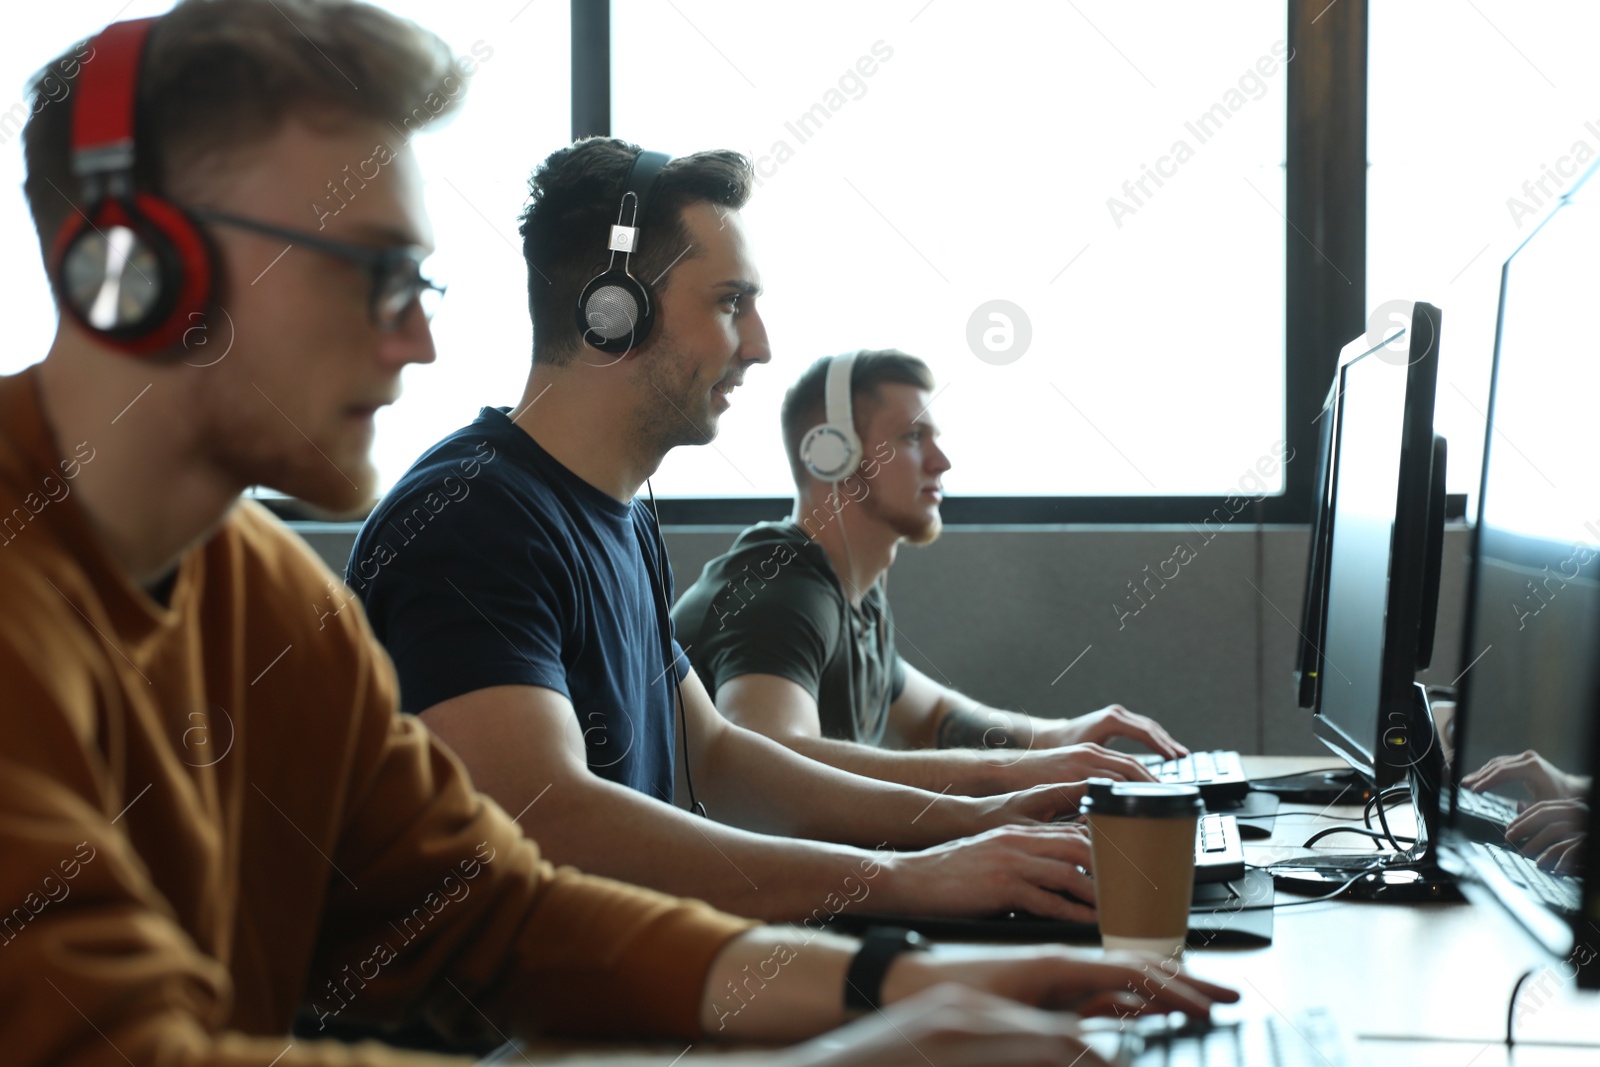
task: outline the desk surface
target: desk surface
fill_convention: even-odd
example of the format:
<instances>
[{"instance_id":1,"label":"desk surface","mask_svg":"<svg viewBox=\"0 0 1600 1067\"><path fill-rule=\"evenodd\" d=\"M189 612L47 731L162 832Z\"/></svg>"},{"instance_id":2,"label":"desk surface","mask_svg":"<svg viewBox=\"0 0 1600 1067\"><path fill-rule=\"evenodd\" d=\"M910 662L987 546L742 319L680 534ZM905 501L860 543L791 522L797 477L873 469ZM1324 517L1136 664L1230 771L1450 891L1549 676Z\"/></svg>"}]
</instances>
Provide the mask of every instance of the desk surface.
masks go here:
<instances>
[{"instance_id":1,"label":"desk surface","mask_svg":"<svg viewBox=\"0 0 1600 1067\"><path fill-rule=\"evenodd\" d=\"M1543 954L1499 910L1460 903L1420 905L1330 901L1277 909L1273 945L1262 948L1212 947L1189 953L1185 962L1192 973L1236 987L1255 1005L1288 1013L1305 1006L1326 1006L1356 1038L1370 1065L1398 1063L1423 1067L1548 1067L1600 1063L1600 996L1580 995L1561 976L1561 963ZM1361 820L1360 805L1331 808L1285 803L1270 839L1245 844L1247 862L1264 864L1304 850L1297 846L1319 828ZM1329 757L1246 757L1246 771L1259 778L1331 766ZM1536 973L1520 993L1516 1049L1503 1046L1510 994L1520 974L1531 969ZM538 1049L531 1058L542 1064L569 1058L594 1060L602 1048L564 1045ZM1355 835L1330 838L1325 851L1358 851L1364 846ZM1305 898L1281 892L1275 898L1280 904ZM1524 1042L1589 1043L1587 1048ZM703 1051L696 1047L684 1060L696 1058Z\"/></svg>"},{"instance_id":2,"label":"desk surface","mask_svg":"<svg viewBox=\"0 0 1600 1067\"><path fill-rule=\"evenodd\" d=\"M1561 976L1561 964L1539 951L1504 913L1463 903L1391 904L1340 900L1277 908L1273 944L1266 948L1214 948L1189 954L1185 963L1194 973L1238 987L1246 996L1280 1010L1309 1005L1326 1005L1361 1043L1371 1062L1484 1067L1488 1065L1600 1063L1600 998L1577 994ZM1261 865L1304 850L1297 846L1319 828L1360 820L1360 805L1330 808L1285 803L1269 840L1245 844L1247 861ZM1516 1035L1519 1042L1587 1042L1597 1047L1582 1049L1529 1045L1508 1051L1503 1044L1510 994L1519 976L1528 969L1536 971L1520 994ZM1247 771L1256 778L1331 765L1327 758L1246 757ZM1338 836L1316 846L1317 851L1361 851L1364 845L1358 836ZM1281 904L1306 898L1280 892L1275 899Z\"/></svg>"}]
</instances>

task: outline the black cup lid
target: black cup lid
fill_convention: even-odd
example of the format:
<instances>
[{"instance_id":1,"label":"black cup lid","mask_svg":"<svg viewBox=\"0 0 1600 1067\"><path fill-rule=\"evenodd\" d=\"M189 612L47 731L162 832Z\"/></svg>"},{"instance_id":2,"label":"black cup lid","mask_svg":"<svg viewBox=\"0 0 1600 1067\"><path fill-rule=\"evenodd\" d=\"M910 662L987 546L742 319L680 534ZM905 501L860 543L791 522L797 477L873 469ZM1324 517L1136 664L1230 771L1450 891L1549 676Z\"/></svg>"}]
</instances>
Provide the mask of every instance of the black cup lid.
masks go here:
<instances>
[{"instance_id":1,"label":"black cup lid","mask_svg":"<svg viewBox=\"0 0 1600 1067\"><path fill-rule=\"evenodd\" d=\"M1148 782L1126 782L1100 778L1089 779L1087 792L1080 802L1080 812L1116 816L1154 817L1190 817L1203 813L1204 806L1196 786Z\"/></svg>"}]
</instances>

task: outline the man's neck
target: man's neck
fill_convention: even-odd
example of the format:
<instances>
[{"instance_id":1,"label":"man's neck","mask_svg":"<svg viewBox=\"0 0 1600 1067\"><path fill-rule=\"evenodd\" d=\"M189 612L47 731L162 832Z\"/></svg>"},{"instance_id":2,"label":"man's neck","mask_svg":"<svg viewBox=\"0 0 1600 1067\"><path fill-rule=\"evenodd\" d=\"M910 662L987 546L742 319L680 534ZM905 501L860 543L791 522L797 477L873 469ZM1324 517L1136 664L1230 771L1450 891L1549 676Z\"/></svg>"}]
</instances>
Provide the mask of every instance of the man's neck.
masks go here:
<instances>
[{"instance_id":1,"label":"man's neck","mask_svg":"<svg viewBox=\"0 0 1600 1067\"><path fill-rule=\"evenodd\" d=\"M810 538L824 549L852 604L859 604L866 593L893 564L901 537L893 530L877 520L847 496L839 496L844 505L836 513L826 498L812 499L802 495L797 497L795 514L791 518Z\"/></svg>"},{"instance_id":2,"label":"man's neck","mask_svg":"<svg viewBox=\"0 0 1600 1067\"><path fill-rule=\"evenodd\" d=\"M81 442L93 449L94 461L81 464L71 492L110 559L139 587L154 588L173 571L187 551L208 536L235 505L245 486L230 483L216 469L195 460L188 437L194 430L182 416L175 377L131 358L125 363L88 358L70 338L58 337L38 372L40 404L56 452L66 458Z\"/></svg>"},{"instance_id":3,"label":"man's neck","mask_svg":"<svg viewBox=\"0 0 1600 1067\"><path fill-rule=\"evenodd\" d=\"M662 456L639 443L632 432L637 420L624 389L603 388L596 375L622 373L617 367L593 367L576 361L571 365L557 368L535 364L522 395L511 414L513 421L550 455L579 478L622 503L631 501L647 478L657 470Z\"/></svg>"}]
</instances>

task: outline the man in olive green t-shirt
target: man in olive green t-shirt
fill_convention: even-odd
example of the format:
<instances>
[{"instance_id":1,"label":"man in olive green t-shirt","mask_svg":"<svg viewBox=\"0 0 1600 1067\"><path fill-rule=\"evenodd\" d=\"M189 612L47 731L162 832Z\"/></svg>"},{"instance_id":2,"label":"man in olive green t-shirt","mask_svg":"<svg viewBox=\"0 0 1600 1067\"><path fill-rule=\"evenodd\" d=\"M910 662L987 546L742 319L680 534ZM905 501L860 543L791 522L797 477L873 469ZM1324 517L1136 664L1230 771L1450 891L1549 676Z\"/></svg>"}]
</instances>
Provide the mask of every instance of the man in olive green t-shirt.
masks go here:
<instances>
[{"instance_id":1,"label":"man in olive green t-shirt","mask_svg":"<svg viewBox=\"0 0 1600 1067\"><path fill-rule=\"evenodd\" d=\"M928 544L940 533L940 476L951 466L936 442L938 432L928 411L935 383L925 362L889 349L818 360L786 394L782 416L785 443L798 488L794 518L756 525L742 532L728 552L710 562L672 610L678 636L719 710L737 724L764 733L802 753L843 770L921 788L984 796L1048 782L1080 783L1095 775L1134 780L1153 777L1138 761L1099 744L1116 737L1134 738L1170 759L1187 753L1158 723L1115 705L1069 720L1049 720L993 709L934 681L899 659L885 585L899 543Z\"/></svg>"}]
</instances>

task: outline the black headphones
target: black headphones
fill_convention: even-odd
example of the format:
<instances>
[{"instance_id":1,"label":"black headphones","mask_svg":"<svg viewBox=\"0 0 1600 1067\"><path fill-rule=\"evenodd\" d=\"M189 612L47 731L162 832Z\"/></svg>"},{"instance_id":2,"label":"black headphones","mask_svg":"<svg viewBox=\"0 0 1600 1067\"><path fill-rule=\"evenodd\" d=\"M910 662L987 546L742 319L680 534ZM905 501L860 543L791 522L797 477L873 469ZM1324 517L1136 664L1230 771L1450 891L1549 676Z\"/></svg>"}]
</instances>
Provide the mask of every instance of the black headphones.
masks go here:
<instances>
[{"instance_id":1,"label":"black headphones","mask_svg":"<svg viewBox=\"0 0 1600 1067\"><path fill-rule=\"evenodd\" d=\"M657 305L650 284L630 274L631 256L638 251L639 232L645 216L649 193L657 176L672 158L668 153L641 150L634 158L607 246L612 255L606 270L591 279L582 289L576 308L577 325L584 342L601 351L619 356L644 343L653 325ZM650 494L653 530L659 564L654 566L645 552L646 567L657 600L659 630L667 679L684 750L684 769L692 812L708 818L706 807L697 800L690 768L686 719L682 707L681 679L672 645L672 626L664 576L667 554L652 487ZM622 266L617 265L618 252L623 255Z\"/></svg>"},{"instance_id":2,"label":"black headphones","mask_svg":"<svg viewBox=\"0 0 1600 1067\"><path fill-rule=\"evenodd\" d=\"M140 69L150 34L158 19L152 17L111 24L94 38L95 63L84 66L77 85L71 125L72 169L83 184L89 207L75 212L53 239L49 264L50 279L63 309L79 326L107 345L138 356L171 349L209 308L217 286L217 260L211 245L192 217L171 201L153 192L136 190L133 176Z\"/></svg>"},{"instance_id":3,"label":"black headphones","mask_svg":"<svg viewBox=\"0 0 1600 1067\"><path fill-rule=\"evenodd\" d=\"M607 269L586 283L580 295L576 310L577 325L584 342L601 351L621 356L644 343L651 331L657 306L650 284L632 275L629 270L632 255L638 251L639 233L645 214L649 193L657 176L673 157L663 152L641 151L634 159L620 203L616 222L611 228L608 246L611 256ZM623 256L620 268L616 260L619 252Z\"/></svg>"}]
</instances>

